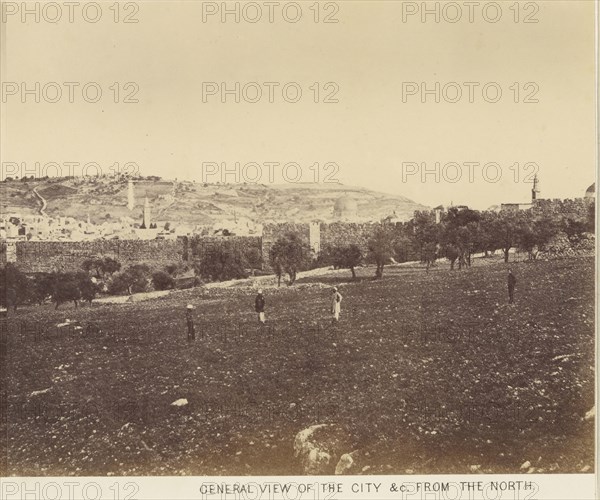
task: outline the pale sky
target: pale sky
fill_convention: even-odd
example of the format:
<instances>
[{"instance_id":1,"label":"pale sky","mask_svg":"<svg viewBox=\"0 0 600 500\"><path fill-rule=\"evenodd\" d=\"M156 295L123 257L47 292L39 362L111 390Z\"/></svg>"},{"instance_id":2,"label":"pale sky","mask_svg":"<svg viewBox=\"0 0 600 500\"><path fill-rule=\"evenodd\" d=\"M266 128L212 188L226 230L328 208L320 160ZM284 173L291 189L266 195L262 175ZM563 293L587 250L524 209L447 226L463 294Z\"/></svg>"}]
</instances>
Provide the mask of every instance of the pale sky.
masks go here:
<instances>
[{"instance_id":1,"label":"pale sky","mask_svg":"<svg viewBox=\"0 0 600 500\"><path fill-rule=\"evenodd\" d=\"M341 182L404 196L430 206L452 202L482 209L503 202L528 200L531 184L524 183L527 162L538 164L542 198L580 197L596 176L594 1L550 1L528 2L521 2L518 24L513 1L500 3L503 16L495 23L486 21L480 8L474 10L472 24L464 2L455 2L463 12L457 23L447 21L457 13L440 2L440 23L430 14L423 24L420 13L406 15L422 2L361 1L320 2L320 22L328 14L339 23L314 23L315 1L299 2L303 17L296 23L286 22L278 6L271 24L266 2L256 2L264 17L254 24L246 20L258 12L240 2L240 23L230 14L223 23L219 12L203 21L203 1L137 1L138 12L122 9L120 20L129 13L139 23L114 23L113 2L101 2L102 16L97 23L86 22L78 9L70 24L66 5L58 22L47 22L57 13L40 11L40 22L5 9L2 38L3 117L1 143L1 162L24 162L29 169L52 162L97 162L105 172L116 163L137 162L143 175L202 180L203 162L224 162L232 169L239 163L296 162L302 167L302 181L314 180L316 162L323 182L323 164L334 161L340 168L333 178ZM202 97L205 82L226 83L229 88L257 81L264 94L258 103L221 101L220 95ZM21 102L22 81L30 88L56 81L64 92L58 103L35 102L33 93ZM457 86L464 92L459 102L434 101L435 96L404 95L411 83L446 86L446 99L454 99ZM86 103L80 90L87 82L96 82L103 92L99 103ZM285 102L280 89L289 81L300 86L302 95L298 103ZM114 102L114 82L118 82L120 102L134 87L123 88L128 81L138 85L137 103ZM423 164L441 176L403 175L409 162ZM314 103L314 82L320 83L319 101L336 89L337 103ZM499 169L488 167L486 181L481 166L466 167L465 162L498 163ZM481 88L489 83L487 98L494 99L496 87L503 92L497 103L485 102ZM78 82L71 104L65 82ZM265 82L277 82L271 104ZM284 183L280 167L274 167L274 183ZM269 183L269 168L263 165L261 182ZM291 20L297 13L294 6L285 11ZM247 99L254 98L255 88L247 86ZM54 86L47 86L48 99L54 99ZM472 82L474 103L464 82ZM522 103L533 92L537 103ZM498 14L490 9L485 13L491 20ZM461 172L445 164L460 163ZM252 179L256 170L243 170ZM523 23L527 16L538 23ZM499 171L500 181L492 182Z\"/></svg>"}]
</instances>

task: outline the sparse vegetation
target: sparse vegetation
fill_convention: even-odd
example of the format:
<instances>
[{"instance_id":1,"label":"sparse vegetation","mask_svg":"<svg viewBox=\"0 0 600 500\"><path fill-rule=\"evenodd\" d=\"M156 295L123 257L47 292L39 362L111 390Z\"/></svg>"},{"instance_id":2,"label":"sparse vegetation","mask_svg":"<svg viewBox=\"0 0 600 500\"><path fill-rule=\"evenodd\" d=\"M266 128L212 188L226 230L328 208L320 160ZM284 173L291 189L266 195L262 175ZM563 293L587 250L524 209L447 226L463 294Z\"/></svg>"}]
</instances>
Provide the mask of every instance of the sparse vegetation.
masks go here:
<instances>
[{"instance_id":1,"label":"sparse vegetation","mask_svg":"<svg viewBox=\"0 0 600 500\"><path fill-rule=\"evenodd\" d=\"M340 274L298 279L302 287L265 290L272 336L255 326L254 289L213 289L208 296L194 289L149 302L68 309L68 317L84 326L84 333L54 333L53 325L64 322L65 312L48 305L20 308L10 320L6 343L6 386L10 388L5 418L0 423L0 432L9 431L6 475L53 475L242 475L295 474L300 472L291 447L296 433L312 424L333 423L343 427L356 444L356 467L369 467L369 474L472 473L475 465L479 474L521 473L520 466L529 460L537 473L578 473L587 465L594 471L594 423L583 418L594 404L594 259L590 257L510 264L518 279L515 306L506 304L506 267L500 257L478 259L460 272L450 272L448 262L440 262L433 272L425 273L420 265L388 268L383 281L359 280L343 285L344 306L337 332L323 326L329 324L329 290L320 287L339 282ZM186 303L195 303L196 343L188 345L183 309ZM359 279L373 275L373 267L356 270ZM182 408L170 406L179 397L190 402ZM49 388L47 393L32 396L33 392Z\"/></svg>"}]
</instances>

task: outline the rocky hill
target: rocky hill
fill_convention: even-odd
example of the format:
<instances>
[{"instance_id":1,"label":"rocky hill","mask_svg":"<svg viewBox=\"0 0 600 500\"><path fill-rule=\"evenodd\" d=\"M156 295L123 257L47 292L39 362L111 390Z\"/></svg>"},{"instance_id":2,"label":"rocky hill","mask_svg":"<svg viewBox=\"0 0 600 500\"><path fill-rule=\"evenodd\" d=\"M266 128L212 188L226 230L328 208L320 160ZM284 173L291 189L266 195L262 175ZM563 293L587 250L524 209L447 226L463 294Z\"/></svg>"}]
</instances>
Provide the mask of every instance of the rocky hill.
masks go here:
<instances>
[{"instance_id":1,"label":"rocky hill","mask_svg":"<svg viewBox=\"0 0 600 500\"><path fill-rule=\"evenodd\" d=\"M376 220L395 214L399 220L409 220L415 211L428 208L407 198L339 184L291 184L275 185L253 184L205 184L193 182L169 181L156 178L134 179L135 206L132 211L128 209L128 184L126 179L117 180L111 177L94 177L90 178L52 178L40 180L5 181L0 183L0 210L2 215L11 214L32 215L40 212L45 201L44 212L51 217L68 216L83 220L89 216L92 222L98 223L111 218L130 217L140 221L146 196L151 206L152 220L158 223L170 221L191 224L213 224L217 222L245 218L259 223L286 221L307 222L313 220L332 221L335 202L342 197L356 201L357 209L356 219L361 221Z\"/></svg>"}]
</instances>

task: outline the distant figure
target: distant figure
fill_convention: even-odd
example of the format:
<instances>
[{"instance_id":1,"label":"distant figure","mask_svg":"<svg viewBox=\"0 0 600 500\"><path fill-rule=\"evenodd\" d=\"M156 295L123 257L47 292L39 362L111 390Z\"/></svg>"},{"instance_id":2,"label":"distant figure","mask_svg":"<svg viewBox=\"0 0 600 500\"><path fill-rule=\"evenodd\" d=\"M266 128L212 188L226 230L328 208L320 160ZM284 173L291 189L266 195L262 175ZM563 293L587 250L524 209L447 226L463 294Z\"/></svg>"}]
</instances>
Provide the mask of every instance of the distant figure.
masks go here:
<instances>
[{"instance_id":1,"label":"distant figure","mask_svg":"<svg viewBox=\"0 0 600 500\"><path fill-rule=\"evenodd\" d=\"M258 314L258 319L261 324L265 324L265 314L264 310L265 306L265 299L263 295L263 291L258 289L258 293L255 299L255 310Z\"/></svg>"},{"instance_id":2,"label":"distant figure","mask_svg":"<svg viewBox=\"0 0 600 500\"><path fill-rule=\"evenodd\" d=\"M332 291L333 292L332 299L332 308L333 322L338 322L341 310L341 305L342 297L338 290L335 286Z\"/></svg>"},{"instance_id":3,"label":"distant figure","mask_svg":"<svg viewBox=\"0 0 600 500\"><path fill-rule=\"evenodd\" d=\"M508 275L508 287L509 299L509 303L513 303L514 301L514 289L517 281L511 270L509 268Z\"/></svg>"},{"instance_id":4,"label":"distant figure","mask_svg":"<svg viewBox=\"0 0 600 500\"><path fill-rule=\"evenodd\" d=\"M193 319L192 314L193 309L194 311L194 306L190 304L188 304L186 308L187 333L187 338L188 342L190 341L194 341L195 339L195 332Z\"/></svg>"}]
</instances>

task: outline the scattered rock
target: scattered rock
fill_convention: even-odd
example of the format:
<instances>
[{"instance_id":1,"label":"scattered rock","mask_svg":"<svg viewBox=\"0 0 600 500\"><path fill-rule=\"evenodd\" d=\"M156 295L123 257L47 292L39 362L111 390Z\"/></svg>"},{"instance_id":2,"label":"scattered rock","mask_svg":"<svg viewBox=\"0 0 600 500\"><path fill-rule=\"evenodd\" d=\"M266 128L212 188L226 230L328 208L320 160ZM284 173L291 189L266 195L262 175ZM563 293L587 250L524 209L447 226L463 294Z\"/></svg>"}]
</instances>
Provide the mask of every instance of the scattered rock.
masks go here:
<instances>
[{"instance_id":1,"label":"scattered rock","mask_svg":"<svg viewBox=\"0 0 600 500\"><path fill-rule=\"evenodd\" d=\"M313 435L316 430L328 428L327 424L319 424L310 427L301 431L296 435L294 443L294 454L296 458L299 458L306 474L315 474L324 473L328 467L332 457L329 453L319 448L317 444L312 441Z\"/></svg>"},{"instance_id":2,"label":"scattered rock","mask_svg":"<svg viewBox=\"0 0 600 500\"><path fill-rule=\"evenodd\" d=\"M38 391L34 391L31 393L31 397L47 393L48 392L52 389L51 388L47 388L47 389L40 390Z\"/></svg>"},{"instance_id":3,"label":"scattered rock","mask_svg":"<svg viewBox=\"0 0 600 500\"><path fill-rule=\"evenodd\" d=\"M588 421L590 420L594 420L596 414L595 407L594 405L585 415L584 420Z\"/></svg>"},{"instance_id":4,"label":"scattered rock","mask_svg":"<svg viewBox=\"0 0 600 500\"><path fill-rule=\"evenodd\" d=\"M587 465L583 467L580 471L582 473L586 473L590 471L592 469L590 465Z\"/></svg>"},{"instance_id":5,"label":"scattered rock","mask_svg":"<svg viewBox=\"0 0 600 500\"><path fill-rule=\"evenodd\" d=\"M336 466L335 471L335 475L341 475L353 467L354 461L351 454L343 454L340 458Z\"/></svg>"},{"instance_id":6,"label":"scattered rock","mask_svg":"<svg viewBox=\"0 0 600 500\"><path fill-rule=\"evenodd\" d=\"M188 400L184 398L181 398L171 403L171 406L177 406L179 407L184 406L188 404Z\"/></svg>"},{"instance_id":7,"label":"scattered rock","mask_svg":"<svg viewBox=\"0 0 600 500\"><path fill-rule=\"evenodd\" d=\"M294 442L294 455L299 461L303 469L305 474L333 474L335 470L334 466L338 461L338 457L344 454L342 450L349 448L351 443L346 432L339 427L333 424L318 424L309 427L299 432L296 436Z\"/></svg>"},{"instance_id":8,"label":"scattered rock","mask_svg":"<svg viewBox=\"0 0 600 500\"><path fill-rule=\"evenodd\" d=\"M520 468L522 470L529 469L531 466L531 462L529 461L527 461L523 463Z\"/></svg>"}]
</instances>

